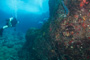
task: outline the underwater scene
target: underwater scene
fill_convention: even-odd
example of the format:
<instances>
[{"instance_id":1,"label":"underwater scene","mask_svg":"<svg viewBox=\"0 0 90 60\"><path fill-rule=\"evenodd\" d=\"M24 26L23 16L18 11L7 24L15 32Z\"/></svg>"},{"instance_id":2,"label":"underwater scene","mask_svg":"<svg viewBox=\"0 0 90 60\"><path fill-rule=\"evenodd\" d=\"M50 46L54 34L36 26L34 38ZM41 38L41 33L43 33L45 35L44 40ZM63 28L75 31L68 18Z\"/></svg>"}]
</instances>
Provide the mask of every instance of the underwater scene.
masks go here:
<instances>
[{"instance_id":1,"label":"underwater scene","mask_svg":"<svg viewBox=\"0 0 90 60\"><path fill-rule=\"evenodd\" d=\"M0 60L90 60L90 0L0 0Z\"/></svg>"}]
</instances>

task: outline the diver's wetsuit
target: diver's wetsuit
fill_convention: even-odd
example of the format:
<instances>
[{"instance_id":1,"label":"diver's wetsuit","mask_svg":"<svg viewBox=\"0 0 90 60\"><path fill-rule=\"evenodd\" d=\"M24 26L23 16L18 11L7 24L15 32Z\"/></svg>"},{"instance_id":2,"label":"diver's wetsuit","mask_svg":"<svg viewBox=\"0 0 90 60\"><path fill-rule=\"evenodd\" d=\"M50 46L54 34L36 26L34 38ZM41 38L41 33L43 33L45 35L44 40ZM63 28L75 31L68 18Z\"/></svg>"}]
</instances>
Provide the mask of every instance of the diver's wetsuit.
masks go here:
<instances>
[{"instance_id":1,"label":"diver's wetsuit","mask_svg":"<svg viewBox=\"0 0 90 60\"><path fill-rule=\"evenodd\" d=\"M9 27L15 27L17 23L17 22L16 18L13 18L13 20L8 19L6 25Z\"/></svg>"},{"instance_id":2,"label":"diver's wetsuit","mask_svg":"<svg viewBox=\"0 0 90 60\"><path fill-rule=\"evenodd\" d=\"M13 18L8 19L6 25L1 28L0 31L0 36L2 36L3 32L3 30L9 27L15 27L18 22L17 22L16 18L12 17Z\"/></svg>"},{"instance_id":3,"label":"diver's wetsuit","mask_svg":"<svg viewBox=\"0 0 90 60\"><path fill-rule=\"evenodd\" d=\"M1 32L3 32L3 28L1 28L0 31L0 35L1 37L3 33Z\"/></svg>"}]
</instances>

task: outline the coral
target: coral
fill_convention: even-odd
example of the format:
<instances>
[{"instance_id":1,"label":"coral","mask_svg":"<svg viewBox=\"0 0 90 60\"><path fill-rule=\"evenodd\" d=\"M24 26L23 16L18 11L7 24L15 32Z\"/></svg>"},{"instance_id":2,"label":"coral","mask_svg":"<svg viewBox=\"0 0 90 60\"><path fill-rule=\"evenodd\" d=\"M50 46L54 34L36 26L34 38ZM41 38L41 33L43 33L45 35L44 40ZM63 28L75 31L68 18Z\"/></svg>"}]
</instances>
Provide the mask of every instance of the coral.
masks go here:
<instances>
[{"instance_id":1,"label":"coral","mask_svg":"<svg viewBox=\"0 0 90 60\"><path fill-rule=\"evenodd\" d=\"M89 25L90 21L90 2L87 4L83 5L82 9L80 6L81 1L77 0L71 0L67 1L66 7L67 6L70 12L68 16L64 17L66 15L63 12L62 6L60 2L62 0L49 0L50 8L50 15L51 15L47 23L45 23L41 29L29 29L26 34L26 42L22 49L20 50L19 54L20 60L90 60L90 23ZM88 3L89 0L87 0ZM54 8L56 9L53 9Z\"/></svg>"},{"instance_id":2,"label":"coral","mask_svg":"<svg viewBox=\"0 0 90 60\"><path fill-rule=\"evenodd\" d=\"M18 32L13 32L12 30L8 30L6 31L5 31L3 36L1 37L0 38L0 60L18 60L18 52L22 47L25 41L24 34L22 32L22 35L19 35L23 37L22 41L21 39L20 41L19 38Z\"/></svg>"}]
</instances>

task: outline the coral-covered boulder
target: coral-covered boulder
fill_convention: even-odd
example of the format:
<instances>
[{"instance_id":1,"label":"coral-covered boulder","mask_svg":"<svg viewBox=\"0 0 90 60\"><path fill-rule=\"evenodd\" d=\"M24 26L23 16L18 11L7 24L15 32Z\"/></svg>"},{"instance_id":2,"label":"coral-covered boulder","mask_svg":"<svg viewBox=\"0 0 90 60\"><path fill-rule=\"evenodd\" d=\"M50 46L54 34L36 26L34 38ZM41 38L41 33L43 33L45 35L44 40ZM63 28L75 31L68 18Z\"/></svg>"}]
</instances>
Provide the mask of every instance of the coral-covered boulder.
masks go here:
<instances>
[{"instance_id":1,"label":"coral-covered boulder","mask_svg":"<svg viewBox=\"0 0 90 60\"><path fill-rule=\"evenodd\" d=\"M65 0L64 1L58 0L49 0L50 12L50 18L48 22L39 30L32 29L27 31L26 36L26 40L27 40L25 45L24 46L21 51L21 55L18 56L22 57L20 58L25 57L25 59L24 58L20 60L26 60L24 59L29 60L90 60L90 1L88 0L67 0L69 1ZM68 14L64 13L67 12L68 12Z\"/></svg>"}]
</instances>

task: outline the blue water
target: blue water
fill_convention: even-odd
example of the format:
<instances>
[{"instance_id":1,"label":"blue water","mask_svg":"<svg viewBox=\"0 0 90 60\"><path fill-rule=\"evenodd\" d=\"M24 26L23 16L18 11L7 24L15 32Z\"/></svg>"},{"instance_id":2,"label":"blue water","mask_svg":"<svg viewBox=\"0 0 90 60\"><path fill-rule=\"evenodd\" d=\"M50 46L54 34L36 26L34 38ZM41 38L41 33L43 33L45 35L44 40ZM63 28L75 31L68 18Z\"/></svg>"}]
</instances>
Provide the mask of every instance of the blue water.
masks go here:
<instances>
[{"instance_id":1,"label":"blue water","mask_svg":"<svg viewBox=\"0 0 90 60\"><path fill-rule=\"evenodd\" d=\"M26 32L29 28L33 27L38 28L40 28L42 24L39 24L39 21L43 22L44 18L48 18L49 17L49 13L48 0L43 0L45 1L39 0L29 0L31 1L27 0L0 0L0 15L1 13L0 18L0 27L1 27L5 24L5 20L13 16L15 16L16 17L17 15L17 19L20 23L16 26L18 27L16 27L18 31Z\"/></svg>"},{"instance_id":2,"label":"blue water","mask_svg":"<svg viewBox=\"0 0 90 60\"><path fill-rule=\"evenodd\" d=\"M11 17L16 17L19 22L19 24L17 24L15 28L17 29L15 30L14 28L10 27L6 29L4 29L2 37L0 35L0 60L19 60L18 53L18 51L22 48L26 41L25 37L26 33L29 28L41 28L46 21L47 23L47 20L44 20L49 18L49 13L48 0L0 0L0 27L1 29L4 25L5 27L6 21L6 19L9 19ZM43 23L40 23L41 22Z\"/></svg>"}]
</instances>

